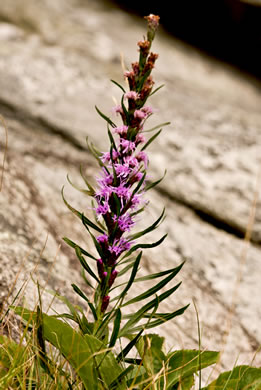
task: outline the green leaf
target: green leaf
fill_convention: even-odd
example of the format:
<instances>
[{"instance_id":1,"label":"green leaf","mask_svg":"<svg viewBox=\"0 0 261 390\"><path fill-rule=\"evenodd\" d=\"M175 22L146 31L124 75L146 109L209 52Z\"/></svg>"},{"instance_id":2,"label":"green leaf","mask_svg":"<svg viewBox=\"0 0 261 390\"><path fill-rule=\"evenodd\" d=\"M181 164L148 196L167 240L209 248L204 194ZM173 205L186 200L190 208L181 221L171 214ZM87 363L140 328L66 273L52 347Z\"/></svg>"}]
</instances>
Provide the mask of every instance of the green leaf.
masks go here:
<instances>
[{"instance_id":1,"label":"green leaf","mask_svg":"<svg viewBox=\"0 0 261 390\"><path fill-rule=\"evenodd\" d=\"M86 296L81 290L79 287L74 284L72 284L72 287L76 293L80 296L86 301L92 312L94 319L95 320L97 320L97 316L96 311L93 304L92 304Z\"/></svg>"},{"instance_id":2,"label":"green leaf","mask_svg":"<svg viewBox=\"0 0 261 390\"><path fill-rule=\"evenodd\" d=\"M104 234L104 231L97 226L81 213L75 209L68 203L64 197L63 191L64 187L62 189L62 197L65 204L68 208L69 210L73 212L73 214L74 214L81 219L85 226L86 225L87 225L100 233Z\"/></svg>"},{"instance_id":3,"label":"green leaf","mask_svg":"<svg viewBox=\"0 0 261 390\"><path fill-rule=\"evenodd\" d=\"M178 384L178 390L189 390L193 389L193 386L195 382L194 375L193 375L183 378L182 376Z\"/></svg>"},{"instance_id":4,"label":"green leaf","mask_svg":"<svg viewBox=\"0 0 261 390\"><path fill-rule=\"evenodd\" d=\"M176 269L177 270L176 274L180 271L183 266L185 262L182 262L179 266L173 269L168 269L170 270L163 271L156 273L147 275L143 277L136 278L134 282L137 282L149 280L158 278L171 273Z\"/></svg>"},{"instance_id":5,"label":"green leaf","mask_svg":"<svg viewBox=\"0 0 261 390\"><path fill-rule=\"evenodd\" d=\"M90 144L88 140L88 137L86 137L86 142L89 150L93 156L97 161L100 167L103 167L106 171L108 174L109 172L106 166L102 161L101 159L102 153L101 153L97 151L92 143Z\"/></svg>"},{"instance_id":6,"label":"green leaf","mask_svg":"<svg viewBox=\"0 0 261 390\"><path fill-rule=\"evenodd\" d=\"M90 389L98 388L97 377L94 367L94 363L93 352L89 345L86 341L84 337L69 325L53 317L43 314L43 332L44 338L58 349L64 356L72 366L83 382L85 387ZM26 322L36 322L36 313L21 307L14 308L15 313L21 316Z\"/></svg>"},{"instance_id":7,"label":"green leaf","mask_svg":"<svg viewBox=\"0 0 261 390\"><path fill-rule=\"evenodd\" d=\"M117 362L115 357L113 353L107 349L105 349L104 344L100 340L95 337L91 335L85 335L84 338L88 344L90 349L92 350L93 356L95 356L95 360L96 366L101 378L101 381L105 386L101 388L108 388L111 383L115 381L120 376L120 382L118 380L118 385L117 389L124 390L127 388L125 380L121 376L123 372L121 365ZM98 389L98 386L93 388L88 386L87 389Z\"/></svg>"},{"instance_id":8,"label":"green leaf","mask_svg":"<svg viewBox=\"0 0 261 390\"><path fill-rule=\"evenodd\" d=\"M116 313L114 323L113 329L109 345L109 348L112 348L115 344L116 343L119 332L121 320L121 312L119 308L116 311Z\"/></svg>"},{"instance_id":9,"label":"green leaf","mask_svg":"<svg viewBox=\"0 0 261 390\"><path fill-rule=\"evenodd\" d=\"M167 357L169 360L169 364L167 376L167 389L172 389L175 384L179 382L180 378L185 378L190 376L198 372L199 370L214 364L218 361L219 357L219 352L211 351L207 351L187 350L178 350L180 351L175 351L167 355Z\"/></svg>"},{"instance_id":10,"label":"green leaf","mask_svg":"<svg viewBox=\"0 0 261 390\"><path fill-rule=\"evenodd\" d=\"M149 329L154 328L178 316L183 314L185 310L189 307L189 304L171 313L164 313L146 314L142 317L145 318L157 318L157 320L142 324L129 330L129 333L135 333L141 329L145 329L143 328Z\"/></svg>"},{"instance_id":11,"label":"green leaf","mask_svg":"<svg viewBox=\"0 0 261 390\"><path fill-rule=\"evenodd\" d=\"M112 299L111 301L122 299L124 298L131 286L132 285L138 270L139 265L141 257L142 257L142 252L140 252L137 257L134 263L132 270L132 272L129 279L127 284L125 288L119 296ZM125 306L124 304L123 306Z\"/></svg>"},{"instance_id":12,"label":"green leaf","mask_svg":"<svg viewBox=\"0 0 261 390\"><path fill-rule=\"evenodd\" d=\"M117 148L112 134L109 128L109 126L107 129L109 138L112 146L113 146L113 150L114 148L117 152ZM112 151L111 154L111 161L113 161L112 155Z\"/></svg>"},{"instance_id":13,"label":"green leaf","mask_svg":"<svg viewBox=\"0 0 261 390\"><path fill-rule=\"evenodd\" d=\"M143 133L148 132L150 132L158 129L165 126L170 125L171 122L164 122L166 123L162 123L148 130L143 130Z\"/></svg>"},{"instance_id":14,"label":"green leaf","mask_svg":"<svg viewBox=\"0 0 261 390\"><path fill-rule=\"evenodd\" d=\"M149 297L155 294L160 290L169 282L175 277L180 270L183 264L181 266L177 267L175 267L172 271L167 277L162 280L157 284L148 290L123 304L122 306L126 306L130 304L136 303Z\"/></svg>"},{"instance_id":15,"label":"green leaf","mask_svg":"<svg viewBox=\"0 0 261 390\"><path fill-rule=\"evenodd\" d=\"M151 92L149 96L151 96L161 89L161 88L165 86L163 83L162 85L161 85L155 89L155 90Z\"/></svg>"},{"instance_id":16,"label":"green leaf","mask_svg":"<svg viewBox=\"0 0 261 390\"><path fill-rule=\"evenodd\" d=\"M106 121L107 121L108 124L115 128L116 126L114 122L112 122L112 120L100 111L96 105L95 108L99 115Z\"/></svg>"},{"instance_id":17,"label":"green leaf","mask_svg":"<svg viewBox=\"0 0 261 390\"><path fill-rule=\"evenodd\" d=\"M165 176L167 171L165 169L163 176L161 178L154 182L147 184L144 189L145 192L149 190L157 185L163 180Z\"/></svg>"},{"instance_id":18,"label":"green leaf","mask_svg":"<svg viewBox=\"0 0 261 390\"><path fill-rule=\"evenodd\" d=\"M96 258L92 255L82 248L80 246L69 239L65 237L63 237L63 240L70 246L75 249L77 247L78 247L82 254L96 261Z\"/></svg>"},{"instance_id":19,"label":"green leaf","mask_svg":"<svg viewBox=\"0 0 261 390\"><path fill-rule=\"evenodd\" d=\"M92 196L92 198L95 194L95 192L93 188L91 189L93 190L88 189L90 190L83 189L77 186L73 183L72 182L69 177L69 175L67 175L67 179L71 186L77 190L89 196Z\"/></svg>"},{"instance_id":20,"label":"green leaf","mask_svg":"<svg viewBox=\"0 0 261 390\"><path fill-rule=\"evenodd\" d=\"M141 151L145 150L157 137L161 132L162 130L161 128L159 131L150 138L142 148Z\"/></svg>"},{"instance_id":21,"label":"green leaf","mask_svg":"<svg viewBox=\"0 0 261 390\"><path fill-rule=\"evenodd\" d=\"M180 283L176 285L172 288L168 290L149 302L140 309L135 313L133 313L133 315L131 319L124 325L120 332L120 337L123 336L128 333L128 330L139 321L143 317L145 313L152 309L162 301L164 300L173 293L177 290L181 283L180 281Z\"/></svg>"},{"instance_id":22,"label":"green leaf","mask_svg":"<svg viewBox=\"0 0 261 390\"><path fill-rule=\"evenodd\" d=\"M148 233L156 229L158 225L163 218L165 213L165 208L164 208L160 216L152 225L140 232L134 234L128 237L128 238L130 241L135 240Z\"/></svg>"},{"instance_id":23,"label":"green leaf","mask_svg":"<svg viewBox=\"0 0 261 390\"><path fill-rule=\"evenodd\" d=\"M122 372L109 386L109 390L115 390L117 389L119 384L125 376L126 377L135 367L134 365L130 365L123 371Z\"/></svg>"},{"instance_id":24,"label":"green leaf","mask_svg":"<svg viewBox=\"0 0 261 390\"><path fill-rule=\"evenodd\" d=\"M159 245L164 241L167 236L167 234L166 234L157 241L153 243L149 244L137 244L132 247L123 257L122 260L127 257L132 253L138 249L141 248L153 248Z\"/></svg>"},{"instance_id":25,"label":"green leaf","mask_svg":"<svg viewBox=\"0 0 261 390\"><path fill-rule=\"evenodd\" d=\"M123 92L124 94L126 92L124 88L117 82L116 81L111 79L110 81L120 88Z\"/></svg>"},{"instance_id":26,"label":"green leaf","mask_svg":"<svg viewBox=\"0 0 261 390\"><path fill-rule=\"evenodd\" d=\"M129 126L129 115L128 111L125 106L124 103L124 94L121 99L121 104L124 114L126 118L126 122Z\"/></svg>"},{"instance_id":27,"label":"green leaf","mask_svg":"<svg viewBox=\"0 0 261 390\"><path fill-rule=\"evenodd\" d=\"M149 69L141 78L139 81L137 89L138 92L140 92L146 79L148 78L151 72L151 69Z\"/></svg>"},{"instance_id":28,"label":"green leaf","mask_svg":"<svg viewBox=\"0 0 261 390\"><path fill-rule=\"evenodd\" d=\"M122 361L130 351L136 344L138 341L140 337L143 332L143 328L126 346L122 351L118 354L117 359L118 362Z\"/></svg>"},{"instance_id":29,"label":"green leaf","mask_svg":"<svg viewBox=\"0 0 261 390\"><path fill-rule=\"evenodd\" d=\"M94 278L97 283L100 283L99 279L96 275L92 270L82 255L81 252L80 248L77 246L76 245L75 250L76 254L82 266L89 274L93 278Z\"/></svg>"},{"instance_id":30,"label":"green leaf","mask_svg":"<svg viewBox=\"0 0 261 390\"><path fill-rule=\"evenodd\" d=\"M89 183L83 172L82 167L80 164L80 172L81 176L89 190L93 195L95 194L95 190L94 189Z\"/></svg>"},{"instance_id":31,"label":"green leaf","mask_svg":"<svg viewBox=\"0 0 261 390\"><path fill-rule=\"evenodd\" d=\"M121 277L123 275L131 268L132 268L135 262L135 260L133 261L126 266L122 269L120 270L117 276L117 278Z\"/></svg>"},{"instance_id":32,"label":"green leaf","mask_svg":"<svg viewBox=\"0 0 261 390\"><path fill-rule=\"evenodd\" d=\"M166 357L163 351L164 338L159 336L155 334L148 334L141 337L136 344L136 348L139 354L142 359L143 364L149 376L153 376L157 374L161 369L163 364L166 360Z\"/></svg>"},{"instance_id":33,"label":"green leaf","mask_svg":"<svg viewBox=\"0 0 261 390\"><path fill-rule=\"evenodd\" d=\"M220 374L218 378L212 382L206 387L201 390L219 390L223 389L228 390L261 390L261 368L257 368L245 365L241 365L236 367L231 371L223 372L225 373Z\"/></svg>"}]
</instances>

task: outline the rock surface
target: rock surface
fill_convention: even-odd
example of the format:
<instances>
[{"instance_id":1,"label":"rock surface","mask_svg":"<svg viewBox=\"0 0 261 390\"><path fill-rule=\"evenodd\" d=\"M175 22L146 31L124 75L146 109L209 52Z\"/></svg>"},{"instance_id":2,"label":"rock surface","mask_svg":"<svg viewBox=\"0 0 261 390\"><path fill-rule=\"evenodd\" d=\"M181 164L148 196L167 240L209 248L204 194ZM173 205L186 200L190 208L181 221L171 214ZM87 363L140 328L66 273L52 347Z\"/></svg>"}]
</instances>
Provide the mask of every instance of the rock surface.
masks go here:
<instances>
[{"instance_id":1,"label":"rock surface","mask_svg":"<svg viewBox=\"0 0 261 390\"><path fill-rule=\"evenodd\" d=\"M172 310L195 299L202 327L202 343L205 348L224 349L221 364L230 369L235 361L250 363L261 342L261 318L259 277L261 270L261 220L260 193L256 194L256 216L250 244L243 240L249 221L256 191L260 189L259 173L261 164L260 106L261 102L260 86L230 68L202 56L196 51L176 41L160 30L153 49L160 54L154 76L159 86L163 82L166 87L150 99L156 113L151 119L151 126L171 120L172 124L166 128L150 150L150 174L157 179L167 167L167 177L150 195L150 206L147 216L139 223L145 226L159 215L163 206L167 208L167 218L157 231L148 236L149 242L168 231L168 239L162 246L144 253L142 273L163 270L187 260L177 279L183 281L182 287L163 305L162 310ZM65 235L93 250L80 223L66 208L61 199L61 190L68 172L74 183L81 184L79 168L82 163L88 176L93 177L98 171L94 161L86 149L86 135L104 151L107 146L106 127L95 111L95 104L110 116L110 108L119 97L118 89L108 80L114 79L122 83L121 52L127 65L137 58L136 41L140 40L145 30L144 22L117 9L108 2L85 0L51 1L43 0L40 5L31 0L0 0L0 111L8 124L8 150L4 173L3 187L0 193L0 295L6 299L18 274L17 288L27 279L29 273L48 287L73 298L69 284L76 282L81 285L80 269L73 253L60 239ZM159 333L166 336L168 347L197 348L197 327L195 311L192 304L183 316L159 329ZM67 199L86 214L90 212L90 202L67 184L65 190ZM32 304L37 298L32 280L26 291L27 300ZM2 162L4 146L4 132L2 127L0 157ZM261 365L261 357L258 352L254 363Z\"/></svg>"}]
</instances>

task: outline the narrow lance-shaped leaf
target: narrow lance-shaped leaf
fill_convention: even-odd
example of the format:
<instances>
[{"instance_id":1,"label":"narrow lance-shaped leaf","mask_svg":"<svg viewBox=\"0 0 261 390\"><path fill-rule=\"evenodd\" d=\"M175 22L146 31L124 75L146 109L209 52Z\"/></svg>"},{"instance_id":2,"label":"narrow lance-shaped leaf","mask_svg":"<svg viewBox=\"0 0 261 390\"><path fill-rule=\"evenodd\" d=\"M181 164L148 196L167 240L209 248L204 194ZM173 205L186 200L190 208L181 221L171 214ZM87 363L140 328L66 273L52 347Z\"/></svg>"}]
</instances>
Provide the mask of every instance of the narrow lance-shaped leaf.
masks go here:
<instances>
[{"instance_id":1,"label":"narrow lance-shaped leaf","mask_svg":"<svg viewBox=\"0 0 261 390\"><path fill-rule=\"evenodd\" d=\"M157 185L163 180L165 176L167 171L165 169L164 174L160 179L156 181L146 185L144 189L145 192L149 190Z\"/></svg>"},{"instance_id":2,"label":"narrow lance-shaped leaf","mask_svg":"<svg viewBox=\"0 0 261 390\"><path fill-rule=\"evenodd\" d=\"M120 88L123 92L124 94L126 92L124 88L117 82L116 81L111 79L110 81Z\"/></svg>"},{"instance_id":3,"label":"narrow lance-shaped leaf","mask_svg":"<svg viewBox=\"0 0 261 390\"><path fill-rule=\"evenodd\" d=\"M73 284L72 283L72 287L76 293L86 301L92 312L94 319L95 320L97 320L97 314L95 309L93 305L82 291L77 285Z\"/></svg>"},{"instance_id":4,"label":"narrow lance-shaped leaf","mask_svg":"<svg viewBox=\"0 0 261 390\"><path fill-rule=\"evenodd\" d=\"M132 247L122 258L121 260L122 260L127 257L132 253L138 249L141 248L151 248L155 247L159 245L164 241L167 236L167 234L166 234L157 241L153 243L149 244L137 244ZM121 263L121 262L122 261L118 262Z\"/></svg>"},{"instance_id":5,"label":"narrow lance-shaped leaf","mask_svg":"<svg viewBox=\"0 0 261 390\"><path fill-rule=\"evenodd\" d=\"M125 106L124 103L124 95L123 95L121 100L121 104L124 114L126 118L126 122L129 126L129 115L128 111Z\"/></svg>"},{"instance_id":6,"label":"narrow lance-shaped leaf","mask_svg":"<svg viewBox=\"0 0 261 390\"><path fill-rule=\"evenodd\" d=\"M163 84L161 85L151 92L149 96L151 96L157 92L166 85Z\"/></svg>"},{"instance_id":7,"label":"narrow lance-shaped leaf","mask_svg":"<svg viewBox=\"0 0 261 390\"><path fill-rule=\"evenodd\" d=\"M119 362L123 360L124 360L125 357L135 345L143 332L143 328L126 346L118 355L117 357L117 361Z\"/></svg>"},{"instance_id":8,"label":"narrow lance-shaped leaf","mask_svg":"<svg viewBox=\"0 0 261 390\"><path fill-rule=\"evenodd\" d=\"M149 280L161 277L166 275L172 273L174 269L168 269L170 270L163 271L156 273L147 275L143 277L136 278L134 282L137 282ZM182 262L177 268L176 266L177 272L177 273L179 272L185 263L186 262Z\"/></svg>"},{"instance_id":9,"label":"narrow lance-shaped leaf","mask_svg":"<svg viewBox=\"0 0 261 390\"><path fill-rule=\"evenodd\" d=\"M67 179L70 185L77 190L89 196L93 196L95 195L95 191L93 190L94 191L84 189L77 186L70 180L69 175L67 175Z\"/></svg>"},{"instance_id":10,"label":"narrow lance-shaped leaf","mask_svg":"<svg viewBox=\"0 0 261 390\"><path fill-rule=\"evenodd\" d=\"M95 279L95 281L99 283L99 280L95 273L92 270L88 264L85 260L81 253L80 247L76 246L75 249L76 254L83 268L88 272L90 276Z\"/></svg>"},{"instance_id":11,"label":"narrow lance-shaped leaf","mask_svg":"<svg viewBox=\"0 0 261 390\"><path fill-rule=\"evenodd\" d=\"M113 127L116 127L115 123L108 117L99 110L97 106L95 106L95 108L99 115L106 121L107 121L107 123Z\"/></svg>"},{"instance_id":12,"label":"narrow lance-shaped leaf","mask_svg":"<svg viewBox=\"0 0 261 390\"><path fill-rule=\"evenodd\" d=\"M140 232L134 234L127 238L131 241L134 240L135 240L148 233L152 231L157 228L158 225L163 218L165 213L165 208L164 208L160 216L152 225Z\"/></svg>"},{"instance_id":13,"label":"narrow lance-shaped leaf","mask_svg":"<svg viewBox=\"0 0 261 390\"><path fill-rule=\"evenodd\" d=\"M109 139L111 143L112 147L113 145L114 150L118 151L117 150L117 148L115 142L115 141L111 132L109 128L109 125L107 128Z\"/></svg>"},{"instance_id":14,"label":"narrow lance-shaped leaf","mask_svg":"<svg viewBox=\"0 0 261 390\"><path fill-rule=\"evenodd\" d=\"M86 223L86 218L83 213L82 216L82 221L87 230L90 235L97 250L97 251L102 259L103 255L103 253L102 249L100 245L93 234L90 231L88 225L90 224Z\"/></svg>"},{"instance_id":15,"label":"narrow lance-shaped leaf","mask_svg":"<svg viewBox=\"0 0 261 390\"><path fill-rule=\"evenodd\" d=\"M133 283L134 280L137 273L141 257L142 257L142 252L140 252L135 261L132 270L132 272L129 279L127 284L125 288L119 296L112 299L111 301L122 299L124 298L124 297L127 293Z\"/></svg>"},{"instance_id":16,"label":"narrow lance-shaped leaf","mask_svg":"<svg viewBox=\"0 0 261 390\"><path fill-rule=\"evenodd\" d=\"M70 246L75 249L75 247L78 247L83 255L84 255L96 261L96 258L85 250L75 243L69 239L65 237L63 237L63 240Z\"/></svg>"},{"instance_id":17,"label":"narrow lance-shaped leaf","mask_svg":"<svg viewBox=\"0 0 261 390\"><path fill-rule=\"evenodd\" d=\"M138 302L147 298L153 295L158 291L160 290L169 282L175 277L180 270L183 264L181 266L177 267L175 267L170 275L169 275L157 284L148 290L132 299L128 301L124 304L121 306L126 306L130 304Z\"/></svg>"},{"instance_id":18,"label":"narrow lance-shaped leaf","mask_svg":"<svg viewBox=\"0 0 261 390\"><path fill-rule=\"evenodd\" d=\"M64 187L62 189L62 197L65 204L68 208L71 211L78 217L82 220L85 226L87 225L97 231L103 234L104 234L104 231L97 226L81 213L71 206L66 200L63 193Z\"/></svg>"},{"instance_id":19,"label":"narrow lance-shaped leaf","mask_svg":"<svg viewBox=\"0 0 261 390\"><path fill-rule=\"evenodd\" d=\"M117 340L120 328L121 318L121 312L119 308L116 311L116 312L113 329L111 336L110 342L109 344L109 348L112 348L115 344Z\"/></svg>"},{"instance_id":20,"label":"narrow lance-shaped leaf","mask_svg":"<svg viewBox=\"0 0 261 390\"><path fill-rule=\"evenodd\" d=\"M89 150L93 156L97 161L100 167L102 167L108 174L109 172L109 171L105 164L103 163L101 159L102 155L103 154L97 151L92 143L90 144L88 140L88 137L86 137L86 142Z\"/></svg>"},{"instance_id":21,"label":"narrow lance-shaped leaf","mask_svg":"<svg viewBox=\"0 0 261 390\"><path fill-rule=\"evenodd\" d=\"M128 333L128 330L142 318L145 313L146 313L153 308L159 303L164 300L178 289L181 284L181 282L180 282L172 288L163 293L156 298L152 300L145 305L139 310L135 313L134 313L132 317L123 327L120 332L119 338L120 337L121 337Z\"/></svg>"},{"instance_id":22,"label":"narrow lance-shaped leaf","mask_svg":"<svg viewBox=\"0 0 261 390\"><path fill-rule=\"evenodd\" d=\"M161 132L162 130L161 128L159 131L150 138L142 148L141 151L145 150L157 137Z\"/></svg>"},{"instance_id":23,"label":"narrow lance-shaped leaf","mask_svg":"<svg viewBox=\"0 0 261 390\"><path fill-rule=\"evenodd\" d=\"M80 173L82 178L89 190L91 192L95 194L95 190L94 189L88 181L83 172L83 169L81 164L80 166Z\"/></svg>"},{"instance_id":24,"label":"narrow lance-shaped leaf","mask_svg":"<svg viewBox=\"0 0 261 390\"><path fill-rule=\"evenodd\" d=\"M146 314L142 317L145 318L157 318L158 316L158 319L154 321L150 321L149 323L140 325L132 328L127 332L131 333L135 333L141 329L145 329L143 328L146 327L146 330L157 327L158 326L180 315L182 315L189 306L189 304L171 313L156 313L151 316L149 315L151 314Z\"/></svg>"},{"instance_id":25,"label":"narrow lance-shaped leaf","mask_svg":"<svg viewBox=\"0 0 261 390\"><path fill-rule=\"evenodd\" d=\"M143 130L143 133L150 132L151 132L158 129L168 125L172 122L165 122L163 123L162 123L154 127L147 130Z\"/></svg>"},{"instance_id":26,"label":"narrow lance-shaped leaf","mask_svg":"<svg viewBox=\"0 0 261 390\"><path fill-rule=\"evenodd\" d=\"M134 365L130 365L109 385L109 390L114 390L118 389L119 384L125 376L126 377L135 367Z\"/></svg>"}]
</instances>

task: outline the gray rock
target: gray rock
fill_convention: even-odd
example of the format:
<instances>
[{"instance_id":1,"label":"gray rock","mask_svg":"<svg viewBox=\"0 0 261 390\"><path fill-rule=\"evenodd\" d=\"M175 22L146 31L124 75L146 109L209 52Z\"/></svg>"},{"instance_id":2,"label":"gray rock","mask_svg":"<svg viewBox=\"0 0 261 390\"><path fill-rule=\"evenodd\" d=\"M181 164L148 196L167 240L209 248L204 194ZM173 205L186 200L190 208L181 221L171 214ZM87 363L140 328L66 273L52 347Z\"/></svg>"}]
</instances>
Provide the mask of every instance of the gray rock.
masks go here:
<instances>
[{"instance_id":1,"label":"gray rock","mask_svg":"<svg viewBox=\"0 0 261 390\"><path fill-rule=\"evenodd\" d=\"M149 127L170 120L172 124L165 129L150 150L150 174L157 179L167 167L167 176L157 189L152 191L148 213L140 222L141 227L157 217L166 204L168 217L158 230L148 237L149 242L168 230L169 236L163 246L144 253L142 273L159 271L186 261L181 274L176 279L184 282L176 294L163 305L163 310L172 310L195 300L203 330L203 348L225 349L221 364L230 368L239 356L238 362L250 362L261 341L259 322L261 317L259 292L261 224L260 195L257 202L256 218L248 248L242 238L246 231L256 188L261 159L260 120L260 91L257 83L224 65L209 59L160 31L153 50L160 53L154 76L159 86L162 82L167 86L150 100L156 114L151 118ZM4 174L3 188L0 193L1 211L0 227L1 295L7 298L18 273L17 290L28 277L29 273L42 284L74 299L69 285L75 282L82 286L79 266L72 251L60 240L64 235L92 250L92 246L80 222L64 207L60 192L68 174L80 186L79 166L83 164L92 180L98 172L95 162L86 150L85 137L89 137L104 151L107 146L106 126L95 110L95 104L109 115L114 98L119 99L119 90L108 80L113 79L123 83L120 56L123 52L127 66L137 58L136 41L143 37L145 26L143 21L120 11L109 3L74 0L42 1L40 5L31 0L0 1L0 62L0 113L5 116L9 129L8 156ZM168 347L197 348L197 328L195 311L192 304L184 315L159 329L160 333L166 336ZM65 193L68 200L85 213L91 213L89 201L66 184ZM33 306L38 297L31 278L26 293L28 304ZM51 297L46 292L44 302L47 307ZM260 364L261 358L257 353L256 364ZM63 310L62 306L57 303L56 310ZM1 140L5 136L1 129Z\"/></svg>"}]
</instances>

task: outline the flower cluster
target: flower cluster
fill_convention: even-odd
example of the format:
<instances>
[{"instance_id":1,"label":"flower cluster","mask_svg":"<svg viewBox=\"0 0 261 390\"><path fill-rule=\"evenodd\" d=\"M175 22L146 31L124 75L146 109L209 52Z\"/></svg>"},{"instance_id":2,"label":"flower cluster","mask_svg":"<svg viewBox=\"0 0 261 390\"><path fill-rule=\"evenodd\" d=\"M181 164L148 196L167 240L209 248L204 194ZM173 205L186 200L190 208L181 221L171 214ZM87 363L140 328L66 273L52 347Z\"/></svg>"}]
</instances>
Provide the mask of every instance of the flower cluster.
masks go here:
<instances>
[{"instance_id":1,"label":"flower cluster","mask_svg":"<svg viewBox=\"0 0 261 390\"><path fill-rule=\"evenodd\" d=\"M143 131L145 121L152 115L153 109L145 104L152 90L154 84L151 73L158 55L150 52L151 44L158 26L159 16L151 15L145 18L148 20L148 38L138 43L140 55L139 62L132 63L132 69L124 72L124 77L128 80L129 89L128 93L122 88L123 92L121 104L114 107L114 112L121 117L122 124L117 126L111 121L112 133L108 127L111 143L110 151L102 154L100 158L103 167L101 175L97 180L98 188L95 193L95 197L97 204L95 210L98 220L102 220L106 227L106 232L96 238L101 256L97 261L98 274L100 279L101 293L102 298L100 308L102 312L106 311L110 299L108 293L117 275L116 265L118 259L124 251L128 251L133 243L128 235L135 222L135 216L142 205L142 195L145 182L148 159L147 154L140 148L145 142ZM112 132L116 135L117 140L115 140Z\"/></svg>"}]
</instances>

